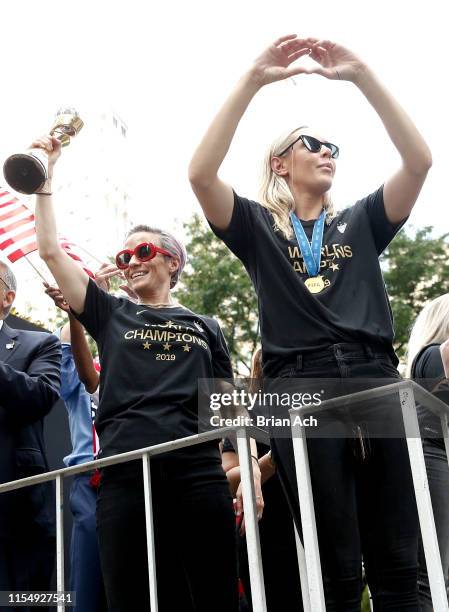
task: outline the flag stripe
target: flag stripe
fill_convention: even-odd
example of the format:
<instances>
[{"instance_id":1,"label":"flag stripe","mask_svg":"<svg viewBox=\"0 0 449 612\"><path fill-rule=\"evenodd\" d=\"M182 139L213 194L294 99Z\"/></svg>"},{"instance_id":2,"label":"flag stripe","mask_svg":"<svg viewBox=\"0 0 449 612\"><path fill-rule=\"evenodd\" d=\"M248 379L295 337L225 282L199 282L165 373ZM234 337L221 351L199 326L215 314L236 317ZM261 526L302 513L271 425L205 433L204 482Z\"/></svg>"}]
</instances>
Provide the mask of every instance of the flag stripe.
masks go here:
<instances>
[{"instance_id":1,"label":"flag stripe","mask_svg":"<svg viewBox=\"0 0 449 612\"><path fill-rule=\"evenodd\" d=\"M5 207L13 204L19 201L16 199L18 198L14 198L6 202L4 202L0 204L0 208L4 208Z\"/></svg>"},{"instance_id":2,"label":"flag stripe","mask_svg":"<svg viewBox=\"0 0 449 612\"><path fill-rule=\"evenodd\" d=\"M8 191L0 187L0 248L9 260L13 263L21 258L37 249L35 226L35 218L30 208ZM90 277L95 278L94 274L89 269L81 257L71 249L77 245L66 238L61 236L59 242L61 246L73 260L77 262L85 271Z\"/></svg>"},{"instance_id":3,"label":"flag stripe","mask_svg":"<svg viewBox=\"0 0 449 612\"><path fill-rule=\"evenodd\" d=\"M24 206L25 206L23 202L21 202L18 200L16 200L16 201L8 203L7 207L5 206L0 206L0 209L2 208L5 210L0 210L0 211L0 212L5 213L6 211L6 209L11 210L15 210ZM28 209L26 206L27 210L29 210L31 209Z\"/></svg>"},{"instance_id":4,"label":"flag stripe","mask_svg":"<svg viewBox=\"0 0 449 612\"><path fill-rule=\"evenodd\" d=\"M30 213L30 210L26 207L22 205L19 205L21 206L17 207L13 210L0 215L0 222L2 222L5 220L13 217L23 213Z\"/></svg>"},{"instance_id":5,"label":"flag stripe","mask_svg":"<svg viewBox=\"0 0 449 612\"><path fill-rule=\"evenodd\" d=\"M5 220L4 222L0 222L0 229L5 229L5 231L9 231L8 230L7 228L11 225L13 221L16 222L21 221L28 218L30 223L34 224L34 215L30 216L30 212L31 211L28 210L24 211L18 211L16 215L15 216Z\"/></svg>"},{"instance_id":6,"label":"flag stripe","mask_svg":"<svg viewBox=\"0 0 449 612\"><path fill-rule=\"evenodd\" d=\"M4 227L0 227L0 234L4 234L8 233L17 228L23 225L34 221L34 217L35 216L31 215L30 216L21 220Z\"/></svg>"},{"instance_id":7,"label":"flag stripe","mask_svg":"<svg viewBox=\"0 0 449 612\"><path fill-rule=\"evenodd\" d=\"M1 240L5 240L9 238L13 238L18 234L20 234L28 229L33 228L34 228L34 222L30 222L25 225L20 226L12 231L4 233L0 231L0 238Z\"/></svg>"},{"instance_id":8,"label":"flag stripe","mask_svg":"<svg viewBox=\"0 0 449 612\"><path fill-rule=\"evenodd\" d=\"M33 235L28 237L17 241L13 241L11 245L7 247L3 250L3 253L7 256L14 251L18 249L22 249L27 247L30 244L36 241L36 239L35 235Z\"/></svg>"},{"instance_id":9,"label":"flag stripe","mask_svg":"<svg viewBox=\"0 0 449 612\"><path fill-rule=\"evenodd\" d=\"M66 250L67 253L70 257L76 261L84 264L82 258L75 254Z\"/></svg>"},{"instance_id":10,"label":"flag stripe","mask_svg":"<svg viewBox=\"0 0 449 612\"><path fill-rule=\"evenodd\" d=\"M18 241L31 236L35 237L35 228L33 227L25 231L10 238L0 243L0 250L4 250L5 249L13 244L16 244Z\"/></svg>"},{"instance_id":11,"label":"flag stripe","mask_svg":"<svg viewBox=\"0 0 449 612\"><path fill-rule=\"evenodd\" d=\"M38 249L36 242L33 242L28 246L24 248L16 250L8 255L7 256L8 259L13 263L24 256Z\"/></svg>"}]
</instances>

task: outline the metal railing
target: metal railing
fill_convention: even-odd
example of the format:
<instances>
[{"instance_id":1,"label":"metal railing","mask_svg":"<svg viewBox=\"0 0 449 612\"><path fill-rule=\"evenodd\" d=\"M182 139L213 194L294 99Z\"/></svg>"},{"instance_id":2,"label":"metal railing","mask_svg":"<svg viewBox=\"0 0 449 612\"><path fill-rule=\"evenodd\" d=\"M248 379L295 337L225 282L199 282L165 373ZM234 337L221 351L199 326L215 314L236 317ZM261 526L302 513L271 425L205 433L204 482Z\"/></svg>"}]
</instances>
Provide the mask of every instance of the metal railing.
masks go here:
<instances>
[{"instance_id":1,"label":"metal railing","mask_svg":"<svg viewBox=\"0 0 449 612\"><path fill-rule=\"evenodd\" d=\"M22 479L0 485L0 494L6 492L45 482L56 480L56 517L57 537L56 541L57 591L64 591L64 574L63 479L71 476L138 459L142 459L150 600L152 612L158 612L156 570L150 464L151 458L164 453L228 436L232 433L236 434L240 466L252 600L254 612L266 612L265 594L250 446L250 437L266 443L268 439L267 433L255 427L244 426L240 427L226 427L157 445ZM433 604L439 612L449 611L445 585L442 569L416 411L414 396L424 405L440 417L447 454L449 458L449 431L448 426L449 406L412 381L404 381L325 401L312 411L315 416L326 410L366 400L397 394L400 402L408 448ZM325 605L312 490L308 459L305 429L292 423L293 446L301 514L304 548L295 526L295 535L303 601L304 612L325 612ZM290 410L291 417L312 414L309 406ZM59 612L65 609L61 603L57 608Z\"/></svg>"},{"instance_id":2,"label":"metal railing","mask_svg":"<svg viewBox=\"0 0 449 612\"><path fill-rule=\"evenodd\" d=\"M313 414L317 419L319 414L337 408L397 394L401 410L410 461L412 477L426 562L433 607L440 612L449 611L445 580L443 574L423 451L415 404L415 395L419 403L440 417L446 452L449 461L449 435L448 424L449 406L437 398L413 381L407 380L324 401L318 408L313 407ZM315 612L325 612L326 608L324 598L322 577L311 482L305 429L292 423L292 432L303 536L308 588L303 590L304 607ZM312 414L310 407L302 407L290 410L290 415L303 417Z\"/></svg>"},{"instance_id":3,"label":"metal railing","mask_svg":"<svg viewBox=\"0 0 449 612\"><path fill-rule=\"evenodd\" d=\"M151 612L158 612L155 547L154 542L153 510L150 466L151 458L164 453L199 444L216 439L221 439L231 434L236 434L241 474L243 501L247 539L248 559L251 588L254 610L266 612L265 595L258 526L250 444L250 436L265 443L269 440L266 432L254 427L225 427L212 431L116 455L111 457L53 471L44 474L0 484L0 494L10 491L54 480L56 484L56 571L57 591L64 591L64 533L63 518L64 514L63 485L64 478L133 460L141 459L143 464L143 475L148 565ZM61 612L65 609L63 604L59 604L56 609Z\"/></svg>"}]
</instances>

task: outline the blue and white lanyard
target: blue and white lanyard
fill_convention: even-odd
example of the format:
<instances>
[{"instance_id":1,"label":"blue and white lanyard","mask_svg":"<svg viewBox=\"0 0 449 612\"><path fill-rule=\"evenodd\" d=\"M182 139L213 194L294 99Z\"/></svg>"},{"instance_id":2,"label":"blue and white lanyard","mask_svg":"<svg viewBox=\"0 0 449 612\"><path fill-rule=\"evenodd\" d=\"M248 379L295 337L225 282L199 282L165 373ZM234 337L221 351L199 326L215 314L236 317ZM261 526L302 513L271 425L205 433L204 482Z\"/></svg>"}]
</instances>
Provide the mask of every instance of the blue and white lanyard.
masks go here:
<instances>
[{"instance_id":1,"label":"blue and white lanyard","mask_svg":"<svg viewBox=\"0 0 449 612\"><path fill-rule=\"evenodd\" d=\"M309 241L303 227L301 222L293 212L290 212L290 217L295 235L302 255L304 260L309 277L314 277L318 275L320 269L321 255L321 250L323 239L324 226L326 213L324 209L314 224L311 244Z\"/></svg>"}]
</instances>

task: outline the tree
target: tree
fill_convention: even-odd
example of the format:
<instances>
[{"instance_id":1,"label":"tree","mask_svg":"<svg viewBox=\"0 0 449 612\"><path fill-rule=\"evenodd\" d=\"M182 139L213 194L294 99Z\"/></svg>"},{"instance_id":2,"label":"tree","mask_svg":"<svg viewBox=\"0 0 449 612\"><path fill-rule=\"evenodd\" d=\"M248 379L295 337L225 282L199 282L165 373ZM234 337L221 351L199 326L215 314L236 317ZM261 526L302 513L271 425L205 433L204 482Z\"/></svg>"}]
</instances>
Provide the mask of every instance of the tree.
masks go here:
<instances>
[{"instance_id":1,"label":"tree","mask_svg":"<svg viewBox=\"0 0 449 612\"><path fill-rule=\"evenodd\" d=\"M188 264L183 274L181 285L176 296L182 304L196 312L217 318L222 326L236 371L240 371L242 364L249 372L251 356L258 344L258 322L257 299L250 280L242 264L208 228L199 215L195 214L184 226L187 233Z\"/></svg>"},{"instance_id":2,"label":"tree","mask_svg":"<svg viewBox=\"0 0 449 612\"><path fill-rule=\"evenodd\" d=\"M407 344L411 328L417 316L426 302L440 295L449 291L449 246L447 241L448 233L436 238L432 236L433 227L427 226L412 233L401 232L393 241L385 252L381 260L384 268L384 276L392 307L396 330L395 343L395 348L401 360L405 359Z\"/></svg>"}]
</instances>

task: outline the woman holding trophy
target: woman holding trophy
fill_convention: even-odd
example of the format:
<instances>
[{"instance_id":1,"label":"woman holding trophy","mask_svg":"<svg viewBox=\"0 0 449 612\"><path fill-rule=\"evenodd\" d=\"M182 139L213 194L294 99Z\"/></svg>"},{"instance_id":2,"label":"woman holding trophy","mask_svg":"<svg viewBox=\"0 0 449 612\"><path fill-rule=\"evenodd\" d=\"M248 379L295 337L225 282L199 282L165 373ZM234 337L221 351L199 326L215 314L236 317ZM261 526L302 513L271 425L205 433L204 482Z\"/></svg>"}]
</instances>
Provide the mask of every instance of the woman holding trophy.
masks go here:
<instances>
[{"instance_id":1,"label":"woman holding trophy","mask_svg":"<svg viewBox=\"0 0 449 612\"><path fill-rule=\"evenodd\" d=\"M431 165L431 153L416 127L368 66L347 48L330 41L286 35L273 42L246 71L211 124L191 161L189 175L192 187L214 232L245 265L258 294L263 356L264 378L398 378L394 351L392 319L378 258L408 217ZM348 439L308 439L308 448L327 607L327 611L360 612L362 554L375 609L417 612L417 549L418 523L405 439L363 439L355 457ZM343 211L336 214L329 196L340 148L311 127L296 128L273 142L266 155L259 203L239 196L217 176L239 123L253 97L267 84L301 74L318 74L330 80L344 80L354 84L378 114L402 161L396 173L374 192ZM298 526L301 526L291 439L272 438L272 453ZM295 60L308 55L316 64L311 67L292 65ZM370 161L369 143L360 137L360 153ZM274 111L282 112L282 100Z\"/></svg>"},{"instance_id":2,"label":"woman holding trophy","mask_svg":"<svg viewBox=\"0 0 449 612\"><path fill-rule=\"evenodd\" d=\"M123 249L116 256L116 273L122 273L138 301L115 297L101 290L58 244L51 192L51 179L60 151L60 144L56 137L47 136L34 141L33 146L44 150L48 154L49 178L37 198L35 215L39 253L48 266L71 309L97 343L102 366L100 380L100 403L96 423L103 458L198 433L197 378L232 378L232 370L225 340L216 321L192 312L176 302L171 295L185 264L185 249L171 234L146 226L137 226L128 233ZM221 463L218 441L181 449L152 458L151 465L159 611L166 612L176 610L238 612L236 557L232 500ZM104 468L97 504L97 525L101 560L109 611L150 610L142 469L141 460Z\"/></svg>"}]
</instances>

